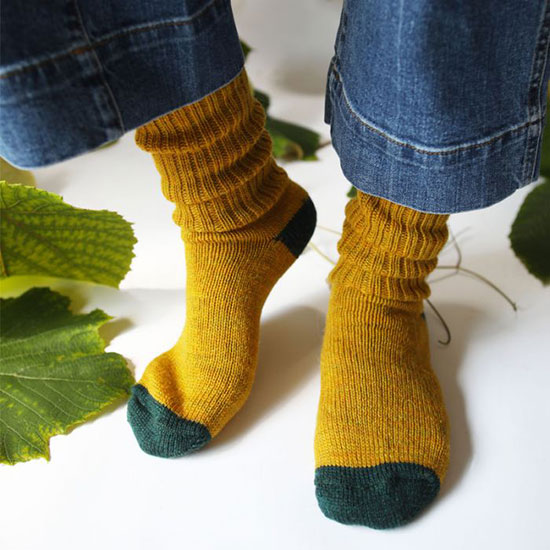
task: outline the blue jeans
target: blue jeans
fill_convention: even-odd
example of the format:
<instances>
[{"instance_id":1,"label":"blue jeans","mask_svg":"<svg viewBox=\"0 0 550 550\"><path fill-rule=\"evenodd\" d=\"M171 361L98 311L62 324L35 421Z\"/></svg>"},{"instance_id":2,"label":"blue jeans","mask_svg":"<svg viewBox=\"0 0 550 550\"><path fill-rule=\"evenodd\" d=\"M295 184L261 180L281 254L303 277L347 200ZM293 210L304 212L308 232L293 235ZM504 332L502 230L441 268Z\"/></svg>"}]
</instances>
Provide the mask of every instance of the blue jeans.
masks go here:
<instances>
[{"instance_id":1,"label":"blue jeans","mask_svg":"<svg viewBox=\"0 0 550 550\"><path fill-rule=\"evenodd\" d=\"M360 190L426 212L449 213L485 207L499 201L537 178L549 75L550 0L345 0L327 81L325 117L346 178ZM183 105L194 102L229 82L241 71L243 60L229 0L166 0L162 2L82 0L2 0L0 79L0 155L20 167L42 166L80 154Z\"/></svg>"},{"instance_id":2,"label":"blue jeans","mask_svg":"<svg viewBox=\"0 0 550 550\"><path fill-rule=\"evenodd\" d=\"M179 107L198 100L226 84L241 71L244 61L229 0L109 0L3 0L0 28L0 155L19 167L34 167L48 165L88 151L121 136L126 132Z\"/></svg>"}]
</instances>

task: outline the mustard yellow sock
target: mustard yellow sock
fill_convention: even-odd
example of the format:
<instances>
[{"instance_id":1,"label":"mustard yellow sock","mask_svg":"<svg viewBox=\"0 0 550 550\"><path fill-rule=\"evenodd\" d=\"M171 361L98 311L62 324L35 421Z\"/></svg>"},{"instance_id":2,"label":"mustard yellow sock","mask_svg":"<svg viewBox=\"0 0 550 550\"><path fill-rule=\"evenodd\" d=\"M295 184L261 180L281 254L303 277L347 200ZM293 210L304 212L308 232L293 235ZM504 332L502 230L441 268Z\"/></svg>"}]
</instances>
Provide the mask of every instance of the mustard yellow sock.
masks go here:
<instances>
[{"instance_id":1,"label":"mustard yellow sock","mask_svg":"<svg viewBox=\"0 0 550 550\"><path fill-rule=\"evenodd\" d=\"M135 136L138 146L151 153L161 175L162 191L166 198L175 203L174 220L180 227L186 255L186 317L183 332L173 347L156 357L147 367L139 383L134 387L128 409L128 419L143 450L153 455L171 457L184 455L201 447L217 434L244 403L251 389L256 369L260 316L264 302L275 283L296 259L309 241L315 225L315 209L306 191L289 179L285 171L272 158L272 142L264 127L265 116L262 106L251 94L244 69L237 78L221 89L196 103L183 107L138 129Z\"/></svg>"},{"instance_id":2,"label":"mustard yellow sock","mask_svg":"<svg viewBox=\"0 0 550 550\"><path fill-rule=\"evenodd\" d=\"M447 215L423 213L359 192L347 205L343 233L338 245L340 258L329 276L331 293L321 356L321 390L315 440L316 473L315 482L318 502L325 516L342 523L364 525L381 529L399 526L411 520L434 499L445 476L449 458L449 437L447 417L439 384L431 368L427 327L423 313L423 300L431 294L425 278L436 266L438 254L448 237Z\"/></svg>"}]
</instances>

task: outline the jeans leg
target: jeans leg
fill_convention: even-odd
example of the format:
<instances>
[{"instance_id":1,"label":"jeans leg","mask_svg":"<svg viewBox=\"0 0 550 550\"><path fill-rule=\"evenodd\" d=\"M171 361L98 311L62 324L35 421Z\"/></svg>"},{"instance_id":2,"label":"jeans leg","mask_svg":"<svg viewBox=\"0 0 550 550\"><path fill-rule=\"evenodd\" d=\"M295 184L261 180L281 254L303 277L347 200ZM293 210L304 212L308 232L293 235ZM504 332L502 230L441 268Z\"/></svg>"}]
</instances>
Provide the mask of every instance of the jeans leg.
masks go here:
<instances>
[{"instance_id":1,"label":"jeans leg","mask_svg":"<svg viewBox=\"0 0 550 550\"><path fill-rule=\"evenodd\" d=\"M160 116L202 98L227 84L241 71L244 61L229 0L165 0L161 2L113 0L109 2L94 0L79 2L63 0L6 0L2 3L0 81L0 154L16 166L29 167L48 165L88 151Z\"/></svg>"},{"instance_id":2,"label":"jeans leg","mask_svg":"<svg viewBox=\"0 0 550 550\"><path fill-rule=\"evenodd\" d=\"M501 200L537 178L540 159L540 145L546 110L546 95L550 66L549 53L550 5L548 0L415 0L345 0L327 83L326 118L345 176L360 190L426 212L449 213L485 207Z\"/></svg>"}]
</instances>

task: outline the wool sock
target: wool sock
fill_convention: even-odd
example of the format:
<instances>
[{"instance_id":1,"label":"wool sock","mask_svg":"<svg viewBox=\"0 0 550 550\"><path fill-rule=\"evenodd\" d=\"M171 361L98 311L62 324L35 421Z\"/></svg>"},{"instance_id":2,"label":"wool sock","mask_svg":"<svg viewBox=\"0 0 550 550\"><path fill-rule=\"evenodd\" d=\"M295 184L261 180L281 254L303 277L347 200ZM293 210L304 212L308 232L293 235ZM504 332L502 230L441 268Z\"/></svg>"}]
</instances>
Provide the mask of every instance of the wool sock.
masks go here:
<instances>
[{"instance_id":1,"label":"wool sock","mask_svg":"<svg viewBox=\"0 0 550 550\"><path fill-rule=\"evenodd\" d=\"M264 303L273 286L304 249L315 227L315 209L306 191L292 181L273 159L271 139L264 127L265 113L260 103L252 95L244 69L232 82L203 99L157 119L136 130L136 141L139 147L151 153L161 177L162 192L176 207L173 216L185 245L186 269L186 317L183 331L175 345L150 362L138 384L134 386L128 408L128 418L141 448L149 454L166 457L182 456L200 448L216 435L244 403L251 389L257 364L260 315Z\"/></svg>"},{"instance_id":2,"label":"wool sock","mask_svg":"<svg viewBox=\"0 0 550 550\"><path fill-rule=\"evenodd\" d=\"M423 300L431 294L425 278L436 267L438 254L448 237L447 215L423 213L358 191L357 196L348 203L342 236L338 244L339 260L329 275L331 293L321 356L321 389L315 439L316 470L315 475L316 494L320 508L327 517L346 524L359 524L379 529L399 526L411 520L436 497L446 472L449 458L449 436L447 416L439 384L431 368L428 333L423 311Z\"/></svg>"}]
</instances>

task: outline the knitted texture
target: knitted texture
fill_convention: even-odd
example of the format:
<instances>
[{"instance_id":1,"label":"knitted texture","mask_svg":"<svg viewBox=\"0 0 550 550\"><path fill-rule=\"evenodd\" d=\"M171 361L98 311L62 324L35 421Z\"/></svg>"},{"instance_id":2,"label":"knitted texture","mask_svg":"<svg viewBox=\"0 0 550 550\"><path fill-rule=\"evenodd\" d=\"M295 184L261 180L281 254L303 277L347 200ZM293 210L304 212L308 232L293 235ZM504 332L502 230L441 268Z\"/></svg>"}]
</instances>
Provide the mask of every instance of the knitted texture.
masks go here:
<instances>
[{"instance_id":1,"label":"knitted texture","mask_svg":"<svg viewBox=\"0 0 550 550\"><path fill-rule=\"evenodd\" d=\"M435 497L444 478L449 458L449 439L447 417L439 384L431 368L428 332L423 313L423 301L431 292L425 278L436 267L438 254L448 237L447 215L422 213L377 197L359 192L347 205L343 233L338 245L339 260L329 276L331 293L321 358L321 390L315 440L316 474L316 492L321 509L329 517L343 523L356 523L378 528L394 527L410 520Z\"/></svg>"},{"instance_id":2,"label":"knitted texture","mask_svg":"<svg viewBox=\"0 0 550 550\"><path fill-rule=\"evenodd\" d=\"M238 77L222 88L198 102L172 112L138 129L135 136L138 146L151 153L161 177L162 193L175 204L174 221L180 226L186 254L186 316L184 329L174 346L153 360L134 389L128 408L128 417L140 445L148 453L161 456L181 456L199 448L216 435L245 402L253 382L257 361L260 314L264 303L273 286L307 245L315 226L315 209L306 191L292 181L272 157L270 136L264 128L265 114L261 105L252 95L244 69Z\"/></svg>"}]
</instances>

